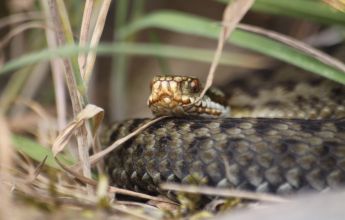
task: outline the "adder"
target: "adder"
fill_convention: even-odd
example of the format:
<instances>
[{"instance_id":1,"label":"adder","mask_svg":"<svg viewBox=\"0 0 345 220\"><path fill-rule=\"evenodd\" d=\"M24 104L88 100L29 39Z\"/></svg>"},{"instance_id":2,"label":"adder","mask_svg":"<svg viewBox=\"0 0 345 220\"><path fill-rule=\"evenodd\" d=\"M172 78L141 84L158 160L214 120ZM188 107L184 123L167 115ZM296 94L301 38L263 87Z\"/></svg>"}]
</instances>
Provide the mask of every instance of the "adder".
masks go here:
<instances>
[{"instance_id":1,"label":"adder","mask_svg":"<svg viewBox=\"0 0 345 220\"><path fill-rule=\"evenodd\" d=\"M345 183L345 86L320 78L307 76L305 81L292 81L291 78L277 77L273 80L271 74L236 80L224 87L225 94L216 89L210 89L199 102L194 103L203 88L198 78L182 76L155 76L151 83L151 94L148 100L149 107L156 116L167 115L172 116L158 122L146 129L124 144L116 151L106 157L106 169L112 184L134 190L154 194L163 192L158 185L164 182L184 183L283 194L304 191L320 191L342 187ZM132 119L113 125L108 136L108 141L113 142L134 130L151 119Z\"/></svg>"}]
</instances>

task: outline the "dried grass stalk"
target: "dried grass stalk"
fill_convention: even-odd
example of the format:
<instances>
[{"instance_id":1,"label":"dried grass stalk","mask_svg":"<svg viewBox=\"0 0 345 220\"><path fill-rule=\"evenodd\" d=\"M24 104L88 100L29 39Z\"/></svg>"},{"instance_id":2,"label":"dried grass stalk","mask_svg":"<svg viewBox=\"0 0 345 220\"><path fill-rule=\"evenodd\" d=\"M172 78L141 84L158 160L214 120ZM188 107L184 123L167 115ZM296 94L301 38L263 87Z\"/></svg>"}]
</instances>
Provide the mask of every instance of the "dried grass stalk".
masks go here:
<instances>
[{"instance_id":1,"label":"dried grass stalk","mask_svg":"<svg viewBox=\"0 0 345 220\"><path fill-rule=\"evenodd\" d=\"M105 25L106 18L110 6L111 0L104 0L101 7L96 23L91 40L90 45L92 47L96 47L98 44ZM96 55L94 52L90 52L87 57L86 64L85 73L84 71L83 77L87 85L89 80L94 66Z\"/></svg>"},{"instance_id":2,"label":"dried grass stalk","mask_svg":"<svg viewBox=\"0 0 345 220\"><path fill-rule=\"evenodd\" d=\"M66 80L68 88L72 103L73 111L75 116L82 110L87 101L84 83L80 74L79 67L77 59L72 58L71 60L67 59L63 59L65 71ZM63 0L49 0L50 11L55 28L55 32L57 39L59 45L63 45L67 42L74 43L73 36L69 22L67 12ZM88 141L88 134L87 130L85 126L81 126L76 132L76 136L78 145L78 150L79 158L83 166L83 172L86 177L91 177L91 172L90 167L88 149L90 144ZM89 193L91 193L91 188L89 188Z\"/></svg>"},{"instance_id":3,"label":"dried grass stalk","mask_svg":"<svg viewBox=\"0 0 345 220\"><path fill-rule=\"evenodd\" d=\"M2 50L11 39L25 31L37 28L40 29L44 29L48 27L43 23L41 22L30 22L18 26L12 29L11 30L11 31L0 40L0 51Z\"/></svg>"},{"instance_id":4,"label":"dried grass stalk","mask_svg":"<svg viewBox=\"0 0 345 220\"><path fill-rule=\"evenodd\" d=\"M226 41L238 24L243 17L253 4L256 0L235 0L229 2L224 11L223 16L222 23L224 24L219 35L217 48L212 62L210 68L204 88L198 99L194 102L197 102L204 96L206 92L212 85L215 73L217 67Z\"/></svg>"},{"instance_id":5,"label":"dried grass stalk","mask_svg":"<svg viewBox=\"0 0 345 220\"><path fill-rule=\"evenodd\" d=\"M62 64L63 66L62 59L58 58L59 59L54 59L50 60L50 62L53 78L56 105L57 113L57 118L58 130L60 131L66 126L67 122L67 106L65 96L66 98L66 92L64 84L64 78ZM45 32L46 34L47 44L50 49L54 49L58 47L57 46L56 38L53 31L47 28ZM46 18L46 22L48 26L53 26L53 22L49 12L49 8L47 0L41 0L40 2L42 6L44 14Z\"/></svg>"},{"instance_id":6,"label":"dried grass stalk","mask_svg":"<svg viewBox=\"0 0 345 220\"><path fill-rule=\"evenodd\" d=\"M246 199L269 202L286 202L289 201L285 199L278 196L268 194L264 193L252 192L239 190L223 189L204 186L195 186L178 184L168 183L163 183L165 184L161 184L161 188L167 190L171 190L190 193L201 194L213 196L231 197L245 199Z\"/></svg>"},{"instance_id":7,"label":"dried grass stalk","mask_svg":"<svg viewBox=\"0 0 345 220\"><path fill-rule=\"evenodd\" d=\"M29 11L29 12L13 14L14 15L10 15L1 19L0 20L0 29L6 26L14 25L14 24L31 20L36 20L43 19L42 13L34 11Z\"/></svg>"},{"instance_id":8,"label":"dried grass stalk","mask_svg":"<svg viewBox=\"0 0 345 220\"><path fill-rule=\"evenodd\" d=\"M81 27L80 35L79 44L80 47L84 47L87 45L88 41L89 32L90 28L90 23L93 9L94 1L95 0L86 0L84 9L82 22ZM80 54L79 55L78 60L81 74L83 77L85 70L85 66L87 54L82 54L84 53Z\"/></svg>"},{"instance_id":9,"label":"dried grass stalk","mask_svg":"<svg viewBox=\"0 0 345 220\"><path fill-rule=\"evenodd\" d=\"M9 171L13 166L13 161L12 161L14 154L12 147L11 134L6 121L2 114L0 114L0 132L1 136L0 141L0 193L1 197L0 214L0 219L10 219L12 215L12 205L10 192L9 187L4 184L6 183L13 183L13 179L9 172Z\"/></svg>"}]
</instances>

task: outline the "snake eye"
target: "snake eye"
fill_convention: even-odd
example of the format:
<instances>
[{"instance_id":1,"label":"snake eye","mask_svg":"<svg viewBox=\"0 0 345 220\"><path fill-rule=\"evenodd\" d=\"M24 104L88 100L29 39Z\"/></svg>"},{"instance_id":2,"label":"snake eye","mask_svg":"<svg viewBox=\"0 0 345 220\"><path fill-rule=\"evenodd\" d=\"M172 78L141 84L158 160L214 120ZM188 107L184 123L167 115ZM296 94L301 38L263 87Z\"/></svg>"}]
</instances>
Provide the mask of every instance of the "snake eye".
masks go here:
<instances>
[{"instance_id":1,"label":"snake eye","mask_svg":"<svg viewBox=\"0 0 345 220\"><path fill-rule=\"evenodd\" d=\"M200 91L200 84L198 80L196 79L195 79L190 82L190 86L191 92L196 93Z\"/></svg>"}]
</instances>

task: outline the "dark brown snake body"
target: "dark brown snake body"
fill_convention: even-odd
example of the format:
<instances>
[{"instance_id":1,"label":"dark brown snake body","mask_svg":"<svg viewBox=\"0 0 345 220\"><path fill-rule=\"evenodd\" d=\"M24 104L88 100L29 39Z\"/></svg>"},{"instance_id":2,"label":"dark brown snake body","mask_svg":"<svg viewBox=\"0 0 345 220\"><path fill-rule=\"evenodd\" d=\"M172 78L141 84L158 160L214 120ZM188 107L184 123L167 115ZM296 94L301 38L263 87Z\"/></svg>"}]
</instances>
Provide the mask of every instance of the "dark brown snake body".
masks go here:
<instances>
[{"instance_id":1,"label":"dark brown snake body","mask_svg":"<svg viewBox=\"0 0 345 220\"><path fill-rule=\"evenodd\" d=\"M329 117L325 119L297 119L275 118L212 118L190 117L173 117L164 119L151 126L121 146L119 150L112 152L106 159L106 169L112 184L133 190L152 193L162 192L159 187L160 183L171 182L213 186L282 194L300 191L318 191L345 186L345 119ZM150 119L133 119L114 125L108 140L112 142L124 136ZM345 91L342 85L340 93ZM339 95L344 97L344 93ZM344 107L342 102L340 107Z\"/></svg>"}]
</instances>

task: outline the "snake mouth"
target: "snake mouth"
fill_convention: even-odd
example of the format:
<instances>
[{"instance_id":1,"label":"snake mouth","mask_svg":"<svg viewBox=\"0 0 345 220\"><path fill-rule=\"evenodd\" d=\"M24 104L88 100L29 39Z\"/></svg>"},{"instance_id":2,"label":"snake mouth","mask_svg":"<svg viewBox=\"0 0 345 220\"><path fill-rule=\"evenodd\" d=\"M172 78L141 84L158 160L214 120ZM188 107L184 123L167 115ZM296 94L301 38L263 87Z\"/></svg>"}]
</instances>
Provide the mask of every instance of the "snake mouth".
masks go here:
<instances>
[{"instance_id":1,"label":"snake mouth","mask_svg":"<svg viewBox=\"0 0 345 220\"><path fill-rule=\"evenodd\" d=\"M160 94L158 93L154 94L152 93L149 98L148 101L148 106L150 107L153 105L159 105L169 107L181 106L185 106L190 104L194 102L195 99L191 97L185 96L187 95L179 96L172 94Z\"/></svg>"},{"instance_id":2,"label":"snake mouth","mask_svg":"<svg viewBox=\"0 0 345 220\"><path fill-rule=\"evenodd\" d=\"M199 96L202 90L201 84L198 79L192 77L178 76L155 76L151 83L151 93L147 103L153 114L157 116L168 115L174 116L189 115L194 115L212 117L227 116L229 112L229 108L221 103L219 101L219 94L210 90L208 92L199 102L195 102Z\"/></svg>"}]
</instances>

